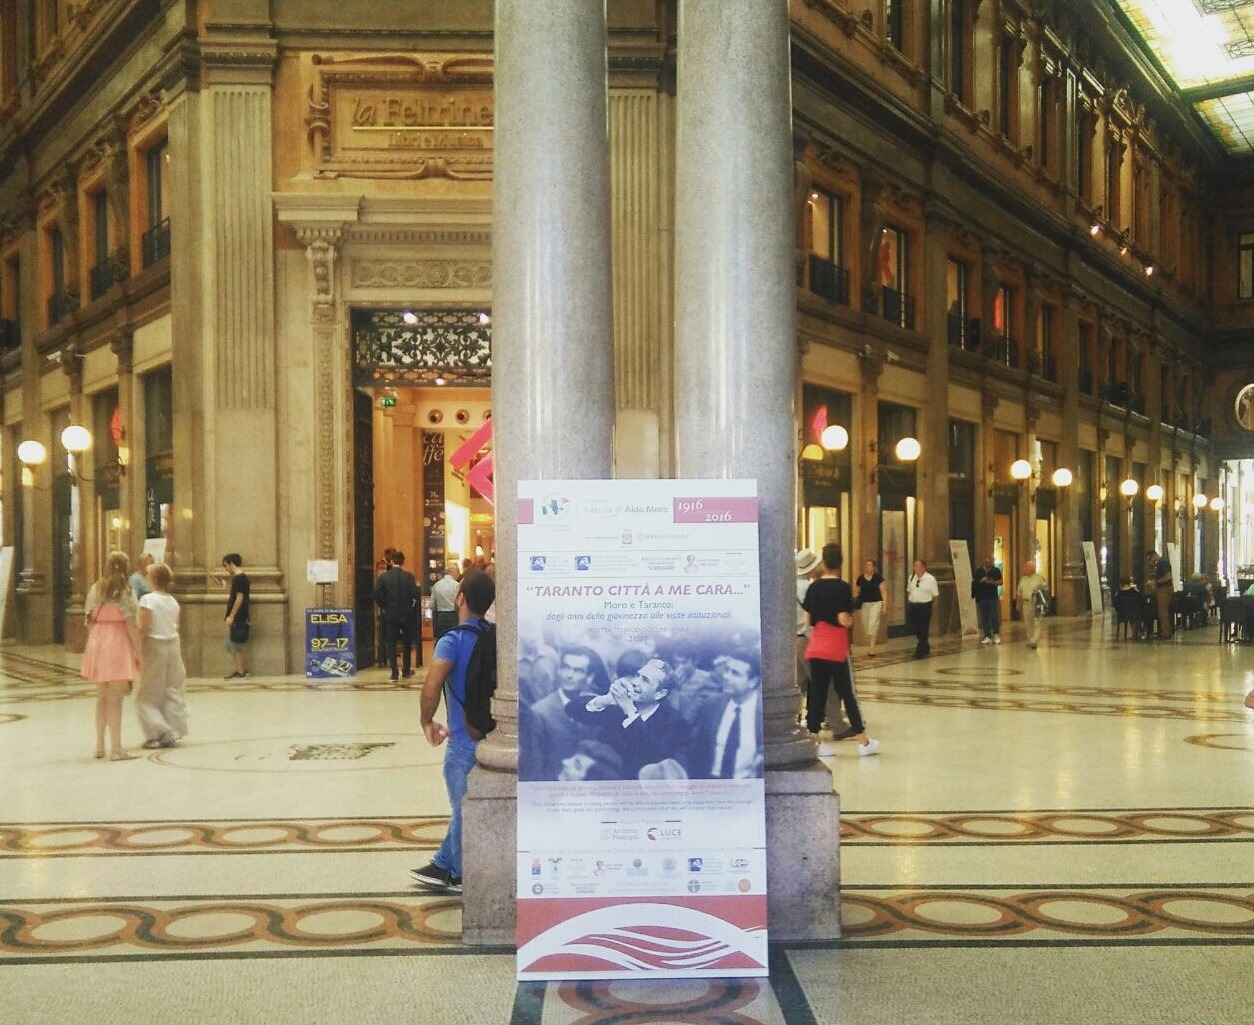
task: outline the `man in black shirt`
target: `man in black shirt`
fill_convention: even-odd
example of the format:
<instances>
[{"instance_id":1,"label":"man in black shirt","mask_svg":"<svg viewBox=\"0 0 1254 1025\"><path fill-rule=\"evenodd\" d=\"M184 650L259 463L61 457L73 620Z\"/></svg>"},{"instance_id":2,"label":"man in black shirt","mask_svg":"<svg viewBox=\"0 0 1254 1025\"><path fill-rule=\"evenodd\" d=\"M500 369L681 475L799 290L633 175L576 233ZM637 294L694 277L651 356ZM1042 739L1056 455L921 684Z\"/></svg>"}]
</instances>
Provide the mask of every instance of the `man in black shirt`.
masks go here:
<instances>
[{"instance_id":1,"label":"man in black shirt","mask_svg":"<svg viewBox=\"0 0 1254 1025\"><path fill-rule=\"evenodd\" d=\"M1000 610L1000 598L999 589L1003 581L1002 571L995 563L991 554L986 557L983 565L976 569L973 576L972 591L976 601L979 625L982 636L981 644L1001 644L999 628Z\"/></svg>"},{"instance_id":2,"label":"man in black shirt","mask_svg":"<svg viewBox=\"0 0 1254 1025\"><path fill-rule=\"evenodd\" d=\"M1150 549L1146 554L1147 564L1151 574L1157 604L1158 634L1160 639L1171 639L1173 635L1173 624L1170 609L1170 604L1174 589L1173 575L1170 560L1165 557L1160 558L1156 550Z\"/></svg>"},{"instance_id":3,"label":"man in black shirt","mask_svg":"<svg viewBox=\"0 0 1254 1025\"><path fill-rule=\"evenodd\" d=\"M250 634L250 578L242 571L242 559L239 553L232 552L224 556L222 562L223 568L230 574L231 580L227 609L224 621L227 628L226 648L232 656L233 670L225 679L247 678L248 674L247 644Z\"/></svg>"},{"instance_id":4,"label":"man in black shirt","mask_svg":"<svg viewBox=\"0 0 1254 1025\"><path fill-rule=\"evenodd\" d=\"M412 677L410 647L414 643L415 611L420 599L420 592L413 574L403 568L405 557L402 551L393 551L390 566L378 578L374 591L374 599L380 610L385 656L393 681L398 680L397 646L401 644L403 653L403 674L406 679Z\"/></svg>"}]
</instances>

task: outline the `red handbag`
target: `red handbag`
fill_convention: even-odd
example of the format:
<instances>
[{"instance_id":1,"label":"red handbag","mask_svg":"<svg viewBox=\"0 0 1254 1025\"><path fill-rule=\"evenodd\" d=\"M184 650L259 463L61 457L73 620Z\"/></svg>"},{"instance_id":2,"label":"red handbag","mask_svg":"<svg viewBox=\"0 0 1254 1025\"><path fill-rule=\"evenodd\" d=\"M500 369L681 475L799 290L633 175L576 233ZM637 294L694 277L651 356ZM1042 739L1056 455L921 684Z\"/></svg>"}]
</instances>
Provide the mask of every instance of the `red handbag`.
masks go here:
<instances>
[{"instance_id":1,"label":"red handbag","mask_svg":"<svg viewBox=\"0 0 1254 1025\"><path fill-rule=\"evenodd\" d=\"M847 628L820 621L814 625L805 653L805 659L820 659L833 662L847 662L850 644L850 632Z\"/></svg>"}]
</instances>

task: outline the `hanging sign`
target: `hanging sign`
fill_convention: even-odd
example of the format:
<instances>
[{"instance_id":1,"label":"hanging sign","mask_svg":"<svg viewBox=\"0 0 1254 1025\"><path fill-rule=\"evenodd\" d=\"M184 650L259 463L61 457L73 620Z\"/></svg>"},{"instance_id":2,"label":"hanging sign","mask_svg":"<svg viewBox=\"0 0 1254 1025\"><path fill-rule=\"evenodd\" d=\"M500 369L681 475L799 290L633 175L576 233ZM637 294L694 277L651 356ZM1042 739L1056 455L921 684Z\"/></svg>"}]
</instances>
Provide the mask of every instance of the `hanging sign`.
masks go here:
<instances>
[{"instance_id":1,"label":"hanging sign","mask_svg":"<svg viewBox=\"0 0 1254 1025\"><path fill-rule=\"evenodd\" d=\"M518 488L518 628L520 723L517 877L518 977L526 980L767 975L767 917L761 671L761 632L756 481L613 480L520 482Z\"/></svg>"}]
</instances>

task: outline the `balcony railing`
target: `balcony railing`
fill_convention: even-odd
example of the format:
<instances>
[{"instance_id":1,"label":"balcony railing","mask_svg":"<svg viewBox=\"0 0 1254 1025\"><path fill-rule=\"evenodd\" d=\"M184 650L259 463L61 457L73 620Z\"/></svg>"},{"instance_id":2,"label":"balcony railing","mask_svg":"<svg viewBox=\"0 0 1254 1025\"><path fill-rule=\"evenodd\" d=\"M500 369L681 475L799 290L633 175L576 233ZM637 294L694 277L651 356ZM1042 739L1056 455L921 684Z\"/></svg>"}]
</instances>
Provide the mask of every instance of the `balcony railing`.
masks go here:
<instances>
[{"instance_id":1,"label":"balcony railing","mask_svg":"<svg viewBox=\"0 0 1254 1025\"><path fill-rule=\"evenodd\" d=\"M1018 345L1014 340L999 336L992 339L988 347L988 355L994 362L1017 369L1019 364L1018 353Z\"/></svg>"},{"instance_id":2,"label":"balcony railing","mask_svg":"<svg viewBox=\"0 0 1254 1025\"><path fill-rule=\"evenodd\" d=\"M1054 357L1037 352L1032 352L1028 358L1028 369L1030 373L1050 381L1056 381L1056 363Z\"/></svg>"},{"instance_id":3,"label":"balcony railing","mask_svg":"<svg viewBox=\"0 0 1254 1025\"><path fill-rule=\"evenodd\" d=\"M977 351L980 343L980 319L968 319L958 314L950 313L948 317L948 340L950 345L965 351Z\"/></svg>"},{"instance_id":4,"label":"balcony railing","mask_svg":"<svg viewBox=\"0 0 1254 1025\"><path fill-rule=\"evenodd\" d=\"M849 274L847 270L830 260L811 254L809 260L810 292L834 303L849 305Z\"/></svg>"},{"instance_id":5,"label":"balcony railing","mask_svg":"<svg viewBox=\"0 0 1254 1025\"><path fill-rule=\"evenodd\" d=\"M115 284L124 281L129 275L129 260L125 247L112 254L91 270L90 277L91 298L94 300L99 298Z\"/></svg>"},{"instance_id":6,"label":"balcony railing","mask_svg":"<svg viewBox=\"0 0 1254 1025\"><path fill-rule=\"evenodd\" d=\"M1082 394L1089 395L1093 395L1093 375L1091 371L1083 368L1078 370L1077 381L1079 390Z\"/></svg>"},{"instance_id":7,"label":"balcony railing","mask_svg":"<svg viewBox=\"0 0 1254 1025\"><path fill-rule=\"evenodd\" d=\"M882 308L882 314L885 319L909 330L915 330L915 307L913 298L887 286L882 286L883 303Z\"/></svg>"},{"instance_id":8,"label":"balcony railing","mask_svg":"<svg viewBox=\"0 0 1254 1025\"><path fill-rule=\"evenodd\" d=\"M167 218L152 227L142 236L143 266L147 268L168 257L170 253L170 222Z\"/></svg>"},{"instance_id":9,"label":"balcony railing","mask_svg":"<svg viewBox=\"0 0 1254 1025\"><path fill-rule=\"evenodd\" d=\"M47 304L48 326L53 327L66 317L76 311L79 307L77 296L71 293L62 291L63 292L55 292L48 297Z\"/></svg>"},{"instance_id":10,"label":"balcony railing","mask_svg":"<svg viewBox=\"0 0 1254 1025\"><path fill-rule=\"evenodd\" d=\"M21 339L20 324L14 319L0 319L0 351L6 351L20 349L21 345Z\"/></svg>"},{"instance_id":11,"label":"balcony railing","mask_svg":"<svg viewBox=\"0 0 1254 1025\"><path fill-rule=\"evenodd\" d=\"M1125 382L1112 382L1107 384L1102 394L1103 399L1113 405L1123 407L1128 407L1132 394L1129 385Z\"/></svg>"}]
</instances>

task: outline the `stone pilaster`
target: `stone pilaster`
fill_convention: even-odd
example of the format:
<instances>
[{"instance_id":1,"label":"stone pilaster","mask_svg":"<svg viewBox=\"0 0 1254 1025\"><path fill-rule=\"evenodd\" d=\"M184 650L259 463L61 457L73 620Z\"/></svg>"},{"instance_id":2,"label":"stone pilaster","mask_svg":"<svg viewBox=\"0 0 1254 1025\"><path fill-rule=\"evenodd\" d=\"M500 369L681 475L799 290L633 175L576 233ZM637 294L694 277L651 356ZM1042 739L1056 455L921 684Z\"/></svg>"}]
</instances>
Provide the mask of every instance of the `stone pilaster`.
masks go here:
<instances>
[{"instance_id":1,"label":"stone pilaster","mask_svg":"<svg viewBox=\"0 0 1254 1025\"><path fill-rule=\"evenodd\" d=\"M514 941L515 854L512 844L501 839L515 835L517 746L517 482L521 479L599 479L611 475L613 422L607 411L615 408L612 324L610 188L605 7L585 0L497 0L495 11L495 120L493 358L494 473L497 502L497 609L499 684L493 708L498 727L481 749L465 806L463 937L469 945Z\"/></svg>"},{"instance_id":2,"label":"stone pilaster","mask_svg":"<svg viewBox=\"0 0 1254 1025\"><path fill-rule=\"evenodd\" d=\"M766 721L767 859L772 866L769 923L775 939L827 938L838 934L838 807L828 771L816 761L813 745L796 728L794 582L796 331L788 4L782 0L688 0L679 7L676 212L676 471L680 477L757 478L759 499L764 711Z\"/></svg>"},{"instance_id":3,"label":"stone pilaster","mask_svg":"<svg viewBox=\"0 0 1254 1025\"><path fill-rule=\"evenodd\" d=\"M144 483L137 451L142 435L136 402L136 389L133 364L134 332L129 325L116 331L109 345L116 358L118 389L118 406L122 435L119 444L119 457L125 452L119 483L119 502L123 521L119 536L122 549L135 557L142 547L142 530L136 526L145 523L144 502Z\"/></svg>"},{"instance_id":4,"label":"stone pilaster","mask_svg":"<svg viewBox=\"0 0 1254 1025\"><path fill-rule=\"evenodd\" d=\"M927 370L928 392L935 400L925 404L920 411L920 437L924 439L921 457L918 461L920 512L919 540L921 554L942 587L941 602L933 614L937 627L956 620L951 614L954 597L952 589L952 565L949 544L949 471L948 454L949 418L949 363L947 287L948 240L952 222L937 212L929 210L924 241L924 330L928 338Z\"/></svg>"},{"instance_id":5,"label":"stone pilaster","mask_svg":"<svg viewBox=\"0 0 1254 1025\"><path fill-rule=\"evenodd\" d=\"M1059 379L1063 386L1062 434L1059 453L1059 465L1078 475L1080 445L1079 440L1080 402L1079 398L1080 336L1079 310L1081 297L1073 293L1066 296L1062 307L1061 348L1059 355ZM1059 615L1075 615L1087 608L1085 568L1080 533L1080 511L1071 488L1060 488L1058 493L1059 513L1061 517L1060 550L1062 558L1061 585L1056 589Z\"/></svg>"},{"instance_id":6,"label":"stone pilaster","mask_svg":"<svg viewBox=\"0 0 1254 1025\"><path fill-rule=\"evenodd\" d=\"M96 571L87 564L85 557L85 523L84 510L95 508L95 486L91 474L85 471L90 467L90 453L75 456L74 475L71 486L77 489L78 499L71 505L70 528L72 540L70 558L71 587L64 613L64 642L67 650L74 653L82 652L86 641L86 629L83 616L85 594ZM86 426L90 423L89 408L83 397L83 354L71 343L62 351L62 368L69 382L69 424ZM99 443L93 437L93 444Z\"/></svg>"}]
</instances>

